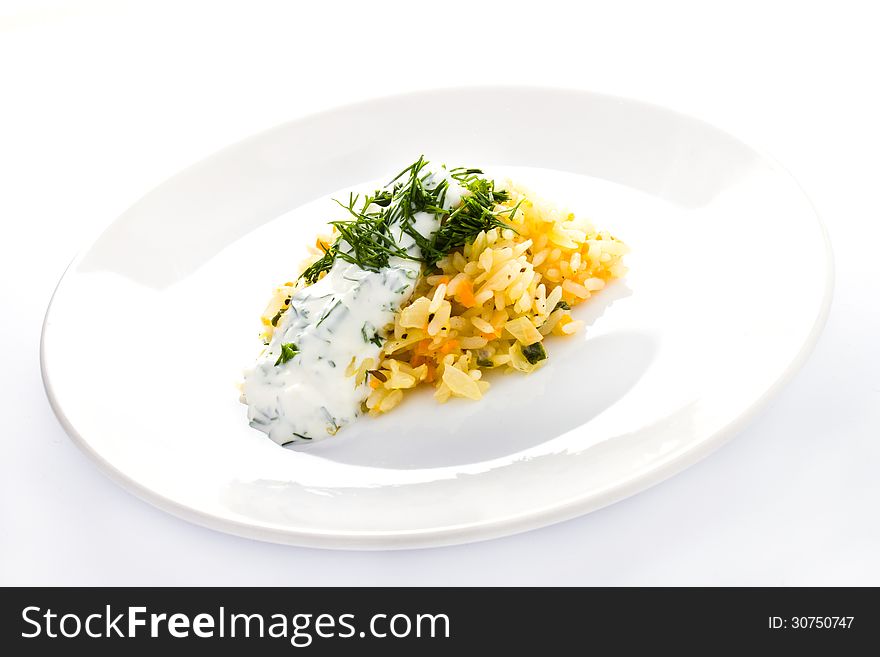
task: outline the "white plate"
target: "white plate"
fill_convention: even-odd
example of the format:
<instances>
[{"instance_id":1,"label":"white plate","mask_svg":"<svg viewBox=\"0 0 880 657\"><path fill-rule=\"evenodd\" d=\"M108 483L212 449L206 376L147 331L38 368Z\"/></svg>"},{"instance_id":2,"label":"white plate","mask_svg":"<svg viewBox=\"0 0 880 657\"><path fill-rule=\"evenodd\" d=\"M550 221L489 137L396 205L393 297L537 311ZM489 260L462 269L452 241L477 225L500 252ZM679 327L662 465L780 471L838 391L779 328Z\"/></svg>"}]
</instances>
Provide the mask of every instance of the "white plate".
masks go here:
<instances>
[{"instance_id":1,"label":"white plate","mask_svg":"<svg viewBox=\"0 0 880 657\"><path fill-rule=\"evenodd\" d=\"M822 226L797 185L780 167L736 139L700 121L643 103L575 91L522 88L470 88L399 96L348 106L286 124L228 148L174 177L133 206L68 268L50 305L43 330L42 369L51 404L70 436L116 481L157 506L197 523L249 537L301 545L355 548L428 546L489 538L570 518L619 500L680 471L720 445L794 373L816 340L829 306L832 282L831 254ZM589 322L585 335L549 341L550 362L533 376L496 375L483 402L454 401L438 407L428 393L414 396L386 417L359 421L331 440L294 450L281 449L248 425L234 384L257 352L257 319L274 284L292 277L308 243L328 216L328 194L388 175L422 153L432 159L510 174L623 238L632 248L629 275L575 312Z\"/></svg>"}]
</instances>

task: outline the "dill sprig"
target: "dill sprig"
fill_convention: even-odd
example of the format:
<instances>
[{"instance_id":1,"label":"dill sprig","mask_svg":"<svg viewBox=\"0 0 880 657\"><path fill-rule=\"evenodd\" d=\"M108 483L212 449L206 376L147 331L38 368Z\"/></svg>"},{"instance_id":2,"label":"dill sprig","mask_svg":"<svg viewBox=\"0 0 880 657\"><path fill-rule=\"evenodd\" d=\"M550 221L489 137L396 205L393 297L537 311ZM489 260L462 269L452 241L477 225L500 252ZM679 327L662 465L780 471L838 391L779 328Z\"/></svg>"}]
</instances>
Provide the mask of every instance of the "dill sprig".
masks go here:
<instances>
[{"instance_id":1,"label":"dill sprig","mask_svg":"<svg viewBox=\"0 0 880 657\"><path fill-rule=\"evenodd\" d=\"M350 195L348 204L336 201L354 217L350 220L341 220L330 222L337 230L339 237L331 246L325 248L323 255L302 272L300 277L310 284L316 283L323 272L329 271L337 258L353 263L364 269L376 271L388 265L389 258L393 256L414 259L398 246L388 231L387 217L381 209L391 203L391 193L381 189L374 195L365 197L360 209L356 207L360 196L354 194ZM371 210L373 205L379 207L381 211Z\"/></svg>"},{"instance_id":2,"label":"dill sprig","mask_svg":"<svg viewBox=\"0 0 880 657\"><path fill-rule=\"evenodd\" d=\"M299 278L303 279L309 284L313 284L318 281L322 273L329 271L335 260L337 252L337 245L335 244L325 249L324 254L302 272Z\"/></svg>"},{"instance_id":3,"label":"dill sprig","mask_svg":"<svg viewBox=\"0 0 880 657\"><path fill-rule=\"evenodd\" d=\"M363 269L375 271L388 265L390 257L415 258L399 247L391 235L389 221L381 204L379 212L370 210L378 197L384 202L387 197L378 192L373 196L366 196L360 210L356 210L358 195L351 194L348 205L337 202L349 212L354 218L350 220L341 220L330 222L336 229L339 234L336 244L336 257L357 265Z\"/></svg>"},{"instance_id":4,"label":"dill sprig","mask_svg":"<svg viewBox=\"0 0 880 657\"><path fill-rule=\"evenodd\" d=\"M519 207L519 203L513 207L495 211L497 205L509 200L509 193L504 190L496 190L494 181L479 177L482 171L474 169L453 170L452 177L470 193L462 196L461 204L442 221L440 227L433 237L430 250L426 253L422 252L428 265L432 265L454 249L459 248L470 242L481 232L496 228L510 228L509 222Z\"/></svg>"},{"instance_id":5,"label":"dill sprig","mask_svg":"<svg viewBox=\"0 0 880 657\"><path fill-rule=\"evenodd\" d=\"M359 195L351 194L347 203L338 202L353 218L331 222L340 235L332 246L326 247L322 256L299 276L311 285L339 259L355 264L364 269L375 271L388 266L390 257L420 260L431 267L451 251L471 241L482 231L510 227L508 222L519 206L495 211L496 206L510 199L505 190L496 190L494 181L481 177L483 171L471 168L450 169L450 177L466 190L456 208L444 208L449 188L448 179L432 180L431 171L424 171L429 162L421 155L415 162L402 170L386 187L360 199ZM440 227L432 236L421 235L415 226L415 214L428 211L439 219ZM410 236L421 251L420 259L400 247L391 232L392 227Z\"/></svg>"},{"instance_id":6,"label":"dill sprig","mask_svg":"<svg viewBox=\"0 0 880 657\"><path fill-rule=\"evenodd\" d=\"M281 345L281 352L274 366L278 366L287 362L296 356L300 352L295 343L285 343Z\"/></svg>"}]
</instances>

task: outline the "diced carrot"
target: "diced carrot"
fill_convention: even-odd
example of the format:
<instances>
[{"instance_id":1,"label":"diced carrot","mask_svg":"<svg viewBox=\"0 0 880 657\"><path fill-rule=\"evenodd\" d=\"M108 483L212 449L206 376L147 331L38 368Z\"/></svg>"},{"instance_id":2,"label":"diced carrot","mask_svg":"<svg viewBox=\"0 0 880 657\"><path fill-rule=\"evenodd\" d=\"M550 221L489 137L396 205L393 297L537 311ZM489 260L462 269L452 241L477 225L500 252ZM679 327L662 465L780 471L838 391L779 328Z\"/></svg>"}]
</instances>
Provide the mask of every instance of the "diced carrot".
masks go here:
<instances>
[{"instance_id":1,"label":"diced carrot","mask_svg":"<svg viewBox=\"0 0 880 657\"><path fill-rule=\"evenodd\" d=\"M424 356L428 354L430 349L431 339L424 339L416 344L414 351L415 354Z\"/></svg>"},{"instance_id":2,"label":"diced carrot","mask_svg":"<svg viewBox=\"0 0 880 657\"><path fill-rule=\"evenodd\" d=\"M426 364L427 369L426 380L428 382L433 382L436 377L436 368L434 362L428 361Z\"/></svg>"},{"instance_id":3,"label":"diced carrot","mask_svg":"<svg viewBox=\"0 0 880 657\"><path fill-rule=\"evenodd\" d=\"M460 343L457 339L451 339L444 342L444 343L439 350L441 354L445 355L449 353L458 347Z\"/></svg>"},{"instance_id":4,"label":"diced carrot","mask_svg":"<svg viewBox=\"0 0 880 657\"><path fill-rule=\"evenodd\" d=\"M410 365L415 368L426 362L424 355L416 353L411 357Z\"/></svg>"},{"instance_id":5,"label":"diced carrot","mask_svg":"<svg viewBox=\"0 0 880 657\"><path fill-rule=\"evenodd\" d=\"M469 278L459 284L456 291L456 295L460 303L467 308L475 307L476 303L475 296L474 296L472 283Z\"/></svg>"},{"instance_id":6,"label":"diced carrot","mask_svg":"<svg viewBox=\"0 0 880 657\"><path fill-rule=\"evenodd\" d=\"M439 279L438 284L447 284L450 282L450 278L448 275L444 275Z\"/></svg>"}]
</instances>

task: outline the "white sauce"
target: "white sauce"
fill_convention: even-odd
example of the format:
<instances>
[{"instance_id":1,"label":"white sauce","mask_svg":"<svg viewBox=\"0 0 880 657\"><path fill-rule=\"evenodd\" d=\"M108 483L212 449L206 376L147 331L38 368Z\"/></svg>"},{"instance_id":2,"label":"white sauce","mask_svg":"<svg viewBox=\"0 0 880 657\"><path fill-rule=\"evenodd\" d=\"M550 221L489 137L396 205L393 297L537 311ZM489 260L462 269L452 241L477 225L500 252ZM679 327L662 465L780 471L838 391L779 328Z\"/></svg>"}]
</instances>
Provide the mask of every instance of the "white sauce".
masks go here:
<instances>
[{"instance_id":1,"label":"white sauce","mask_svg":"<svg viewBox=\"0 0 880 657\"><path fill-rule=\"evenodd\" d=\"M277 444L324 439L357 418L370 391L366 382L356 386L355 377L345 375L352 360L359 364L369 357L377 363L381 348L375 342L384 342L396 314L412 294L421 272L421 262L402 258L391 258L387 267L373 273L339 258L321 281L298 291L292 296L289 309L282 314L270 343L252 370L246 371L243 392L251 426L265 432ZM447 209L457 206L464 190L449 177L444 168L433 172L424 185L429 188L446 178L450 182L443 207ZM434 214L420 212L414 215L414 227L422 236L429 237L440 227ZM393 226L392 237L411 255L419 257L422 253L411 237ZM276 365L283 344L296 344L299 353L285 363Z\"/></svg>"}]
</instances>

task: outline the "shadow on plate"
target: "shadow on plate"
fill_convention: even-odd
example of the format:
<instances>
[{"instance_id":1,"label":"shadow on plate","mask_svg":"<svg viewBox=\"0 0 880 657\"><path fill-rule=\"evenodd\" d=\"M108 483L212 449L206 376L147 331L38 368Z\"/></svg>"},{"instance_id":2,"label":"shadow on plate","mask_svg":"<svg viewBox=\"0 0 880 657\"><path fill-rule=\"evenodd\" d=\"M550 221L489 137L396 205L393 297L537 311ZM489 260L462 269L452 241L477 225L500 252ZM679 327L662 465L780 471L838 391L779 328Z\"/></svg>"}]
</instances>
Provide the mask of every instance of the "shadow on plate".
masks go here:
<instances>
[{"instance_id":1,"label":"shadow on plate","mask_svg":"<svg viewBox=\"0 0 880 657\"><path fill-rule=\"evenodd\" d=\"M398 469L445 467L505 457L553 439L588 422L613 405L633 387L647 370L657 351L656 339L648 334L632 331L618 331L591 338L582 336L569 340L553 340L548 349L550 358L544 367L529 376L495 373L488 379L493 386L481 401L476 403L455 399L441 406L435 402L429 389L415 392L391 413L377 418L367 418L347 428L335 438L318 443L303 450L312 455L345 464ZM577 316L592 324L615 299L630 294L625 285L620 285Z\"/></svg>"}]
</instances>

